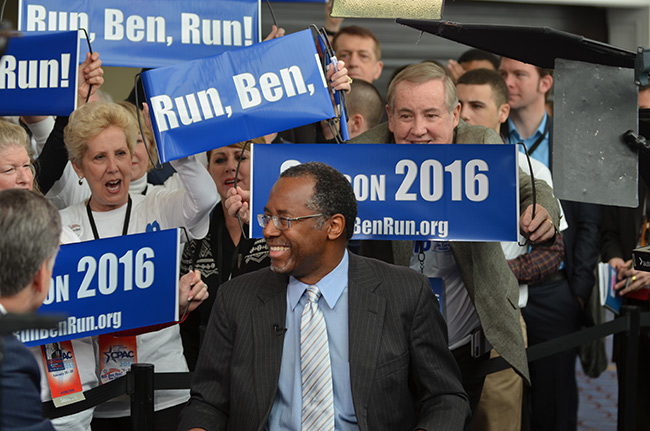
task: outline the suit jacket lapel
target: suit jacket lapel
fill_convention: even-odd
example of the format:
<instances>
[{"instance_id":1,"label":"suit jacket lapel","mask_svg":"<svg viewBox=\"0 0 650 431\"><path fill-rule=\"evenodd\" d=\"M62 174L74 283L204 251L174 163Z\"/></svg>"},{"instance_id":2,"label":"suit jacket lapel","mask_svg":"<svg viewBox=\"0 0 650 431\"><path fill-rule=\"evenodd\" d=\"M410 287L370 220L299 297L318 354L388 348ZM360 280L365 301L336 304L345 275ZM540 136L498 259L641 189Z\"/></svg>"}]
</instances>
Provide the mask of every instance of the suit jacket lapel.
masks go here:
<instances>
[{"instance_id":1,"label":"suit jacket lapel","mask_svg":"<svg viewBox=\"0 0 650 431\"><path fill-rule=\"evenodd\" d=\"M367 409L369 394L377 363L369 358L377 358L383 329L386 299L376 292L381 282L359 257L350 253L348 288L349 318L349 356L351 389L356 415L361 429L367 429L367 419L364 413Z\"/></svg>"},{"instance_id":2,"label":"suit jacket lapel","mask_svg":"<svg viewBox=\"0 0 650 431\"><path fill-rule=\"evenodd\" d=\"M251 319L252 323L254 366L255 373L254 378L255 391L257 395L258 411L263 423L266 423L277 389L280 371L284 337L282 328L286 328L286 289L289 277L276 274L269 271L268 279L258 291L258 304L251 309Z\"/></svg>"}]
</instances>

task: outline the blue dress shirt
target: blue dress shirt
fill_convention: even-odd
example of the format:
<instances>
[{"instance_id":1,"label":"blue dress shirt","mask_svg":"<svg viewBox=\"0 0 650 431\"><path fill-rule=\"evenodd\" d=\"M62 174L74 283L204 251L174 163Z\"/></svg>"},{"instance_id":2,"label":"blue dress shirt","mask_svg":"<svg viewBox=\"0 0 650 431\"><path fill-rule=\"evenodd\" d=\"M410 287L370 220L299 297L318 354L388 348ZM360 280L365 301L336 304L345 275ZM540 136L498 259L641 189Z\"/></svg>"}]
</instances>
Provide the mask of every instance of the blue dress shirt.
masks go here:
<instances>
[{"instance_id":1,"label":"blue dress shirt","mask_svg":"<svg viewBox=\"0 0 650 431\"><path fill-rule=\"evenodd\" d=\"M527 139L523 139L510 118L508 118L507 123L509 134L506 139L509 144L516 144L520 142L524 142L529 151L533 145L544 133L548 119L548 115L545 113L542 121L538 128L532 136ZM544 164L546 167L550 167L549 149L550 129L538 147L530 156ZM522 147L518 147L520 152L524 152Z\"/></svg>"},{"instance_id":2,"label":"blue dress shirt","mask_svg":"<svg viewBox=\"0 0 650 431\"><path fill-rule=\"evenodd\" d=\"M349 259L346 251L339 265L316 284L323 295L318 303L326 322L330 353L332 372L334 399L335 429L339 431L358 430L357 422L352 399L350 379L348 330L348 271ZM287 288L286 332L284 340L278 388L269 419L269 430L274 431L301 431L302 390L300 362L300 326L303 309L308 300L303 294L308 286L291 276Z\"/></svg>"},{"instance_id":3,"label":"blue dress shirt","mask_svg":"<svg viewBox=\"0 0 650 431\"><path fill-rule=\"evenodd\" d=\"M543 136L548 119L548 115L546 112L540 125L533 135L526 140L522 140L520 135L511 119L508 118L507 123L509 131L509 135L507 139L508 143L512 144L516 144L519 142L524 142L529 150L530 151L531 146L535 143L540 136ZM550 129L534 153L530 154L531 157L539 161L550 169L549 147ZM565 262L564 258L560 264L559 269L565 269ZM523 153L523 148L519 147L519 151Z\"/></svg>"}]
</instances>

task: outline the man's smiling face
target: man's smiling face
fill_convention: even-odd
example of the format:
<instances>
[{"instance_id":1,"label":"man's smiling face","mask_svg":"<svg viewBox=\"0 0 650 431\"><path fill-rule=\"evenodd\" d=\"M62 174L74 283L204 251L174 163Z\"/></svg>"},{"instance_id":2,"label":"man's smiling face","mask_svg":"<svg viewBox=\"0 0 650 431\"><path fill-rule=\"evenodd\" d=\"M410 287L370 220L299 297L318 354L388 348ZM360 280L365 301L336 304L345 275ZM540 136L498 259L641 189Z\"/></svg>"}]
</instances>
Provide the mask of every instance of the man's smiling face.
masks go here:
<instances>
[{"instance_id":1,"label":"man's smiling face","mask_svg":"<svg viewBox=\"0 0 650 431\"><path fill-rule=\"evenodd\" d=\"M422 83L415 83L407 81L398 82L395 91L391 107L387 105L389 129L393 133L396 143L419 143L448 144L453 143L454 128L458 125L460 112L460 103L450 112L446 104L445 88L442 80L435 79Z\"/></svg>"}]
</instances>

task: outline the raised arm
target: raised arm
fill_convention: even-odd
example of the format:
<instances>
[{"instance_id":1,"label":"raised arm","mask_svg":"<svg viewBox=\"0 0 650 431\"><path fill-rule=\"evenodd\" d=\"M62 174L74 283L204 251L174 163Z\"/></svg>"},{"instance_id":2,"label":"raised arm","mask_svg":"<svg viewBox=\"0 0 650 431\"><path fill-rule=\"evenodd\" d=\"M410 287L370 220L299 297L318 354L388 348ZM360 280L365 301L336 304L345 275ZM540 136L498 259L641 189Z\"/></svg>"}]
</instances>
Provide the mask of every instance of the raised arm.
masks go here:
<instances>
[{"instance_id":1,"label":"raised arm","mask_svg":"<svg viewBox=\"0 0 650 431\"><path fill-rule=\"evenodd\" d=\"M68 155L63 138L63 131L68 121L68 116L59 116L54 123L54 126L47 139L39 156L35 161L36 177L36 181L42 193L46 194L61 177L68 161ZM104 82L99 53L95 52L92 55L88 53L84 62L79 66L78 85L78 107L84 104L89 91L91 95L95 93ZM43 119L43 117L27 117L26 122L33 121L37 119Z\"/></svg>"},{"instance_id":2,"label":"raised arm","mask_svg":"<svg viewBox=\"0 0 650 431\"><path fill-rule=\"evenodd\" d=\"M158 201L152 204L153 210L160 214L165 228L183 227L187 229L188 236L187 240L204 238L208 232L210 217L210 212L217 202L219 198L215 184L205 166L197 160L197 156L193 155L188 157L176 160L170 162L177 174L183 186L181 190L167 190L147 197ZM146 102L143 106L143 113L146 127L152 128L149 110Z\"/></svg>"}]
</instances>

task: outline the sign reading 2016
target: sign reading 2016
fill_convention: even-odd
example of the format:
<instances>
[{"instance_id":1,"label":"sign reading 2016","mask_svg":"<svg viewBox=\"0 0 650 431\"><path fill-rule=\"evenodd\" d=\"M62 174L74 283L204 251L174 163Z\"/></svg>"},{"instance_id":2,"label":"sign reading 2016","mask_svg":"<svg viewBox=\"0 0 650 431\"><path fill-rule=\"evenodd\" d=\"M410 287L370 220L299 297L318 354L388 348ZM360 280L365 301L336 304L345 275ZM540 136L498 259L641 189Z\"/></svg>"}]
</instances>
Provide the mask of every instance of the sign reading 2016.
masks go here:
<instances>
[{"instance_id":1,"label":"sign reading 2016","mask_svg":"<svg viewBox=\"0 0 650 431\"><path fill-rule=\"evenodd\" d=\"M262 213L272 186L282 171L303 161L319 161L329 164L344 174L351 184L358 202L358 214L353 227L354 239L501 241L516 241L518 232L518 173L516 147L502 145L442 145L354 144L336 145L320 144L286 145L276 144L271 146L255 145L253 151L252 216ZM255 223L251 223L251 237L262 237L262 231Z\"/></svg>"},{"instance_id":2,"label":"sign reading 2016","mask_svg":"<svg viewBox=\"0 0 650 431\"><path fill-rule=\"evenodd\" d=\"M36 345L131 329L178 320L179 240L179 231L175 229L102 239L61 246L54 266L48 295L38 313L67 314L67 319L61 321L56 329L23 331L17 336L28 345Z\"/></svg>"},{"instance_id":3,"label":"sign reading 2016","mask_svg":"<svg viewBox=\"0 0 650 431\"><path fill-rule=\"evenodd\" d=\"M466 199L476 202L481 202L488 198L489 192L489 179L488 175L489 167L486 161L479 159L473 159L464 164L459 159L444 167L438 160L432 159L426 160L420 164L408 159L401 159L395 166L395 174L404 175L394 197L395 201L416 201L420 199L431 202L439 201L443 196L445 182L449 182L451 189L450 200L459 201ZM386 175L369 175L359 174L352 177L345 175L352 185L358 201L365 201L369 199L373 201L386 201Z\"/></svg>"},{"instance_id":4,"label":"sign reading 2016","mask_svg":"<svg viewBox=\"0 0 650 431\"><path fill-rule=\"evenodd\" d=\"M77 268L79 272L85 271L85 275L77 294L77 298L95 297L97 291L91 286L91 282L96 280L99 293L103 295L109 295L115 292L120 284L125 292L133 290L133 285L140 289L145 289L153 285L155 271L154 262L150 259L155 256L154 250L149 247L138 249L135 255L135 265L133 255L133 250L129 250L119 258L113 253L105 253L100 257L99 262L92 256L85 256L80 260ZM123 273L123 279L119 278L118 272ZM121 267L124 271L118 271Z\"/></svg>"},{"instance_id":5,"label":"sign reading 2016","mask_svg":"<svg viewBox=\"0 0 650 431\"><path fill-rule=\"evenodd\" d=\"M466 199L473 202L480 202L486 200L489 194L489 179L486 173L489 169L487 162L480 159L472 159L464 163L460 160L456 160L445 166L440 161L433 159L427 159L419 165L411 159L401 159L395 167L395 173L405 176L395 195L395 201L418 201L418 194L410 190L419 183L419 195L424 201L433 202L439 201L443 196L445 188L446 176L450 186L450 200L455 201Z\"/></svg>"}]
</instances>

